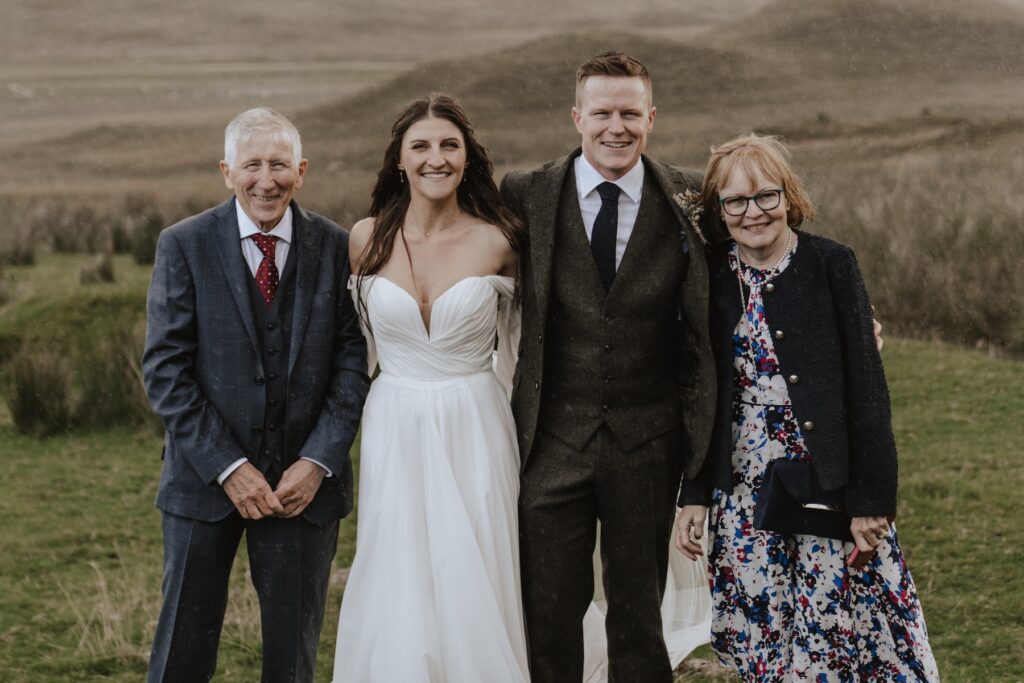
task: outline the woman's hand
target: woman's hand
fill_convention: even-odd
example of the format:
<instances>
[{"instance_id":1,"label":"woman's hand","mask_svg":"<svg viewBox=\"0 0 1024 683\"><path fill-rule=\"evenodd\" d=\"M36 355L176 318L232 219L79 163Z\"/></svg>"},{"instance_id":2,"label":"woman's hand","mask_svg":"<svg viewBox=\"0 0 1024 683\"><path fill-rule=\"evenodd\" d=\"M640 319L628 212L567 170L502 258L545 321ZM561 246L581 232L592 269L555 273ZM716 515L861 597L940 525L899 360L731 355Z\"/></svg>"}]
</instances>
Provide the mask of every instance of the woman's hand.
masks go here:
<instances>
[{"instance_id":1,"label":"woman's hand","mask_svg":"<svg viewBox=\"0 0 1024 683\"><path fill-rule=\"evenodd\" d=\"M887 518L883 516L875 516L871 517L852 517L850 528L857 547L863 552L874 551L889 534L890 530Z\"/></svg>"},{"instance_id":2,"label":"woman's hand","mask_svg":"<svg viewBox=\"0 0 1024 683\"><path fill-rule=\"evenodd\" d=\"M675 525L675 544L678 550L688 558L695 561L703 552L699 542L703 535L704 527L708 507L700 505L686 505L682 509L677 518Z\"/></svg>"}]
</instances>

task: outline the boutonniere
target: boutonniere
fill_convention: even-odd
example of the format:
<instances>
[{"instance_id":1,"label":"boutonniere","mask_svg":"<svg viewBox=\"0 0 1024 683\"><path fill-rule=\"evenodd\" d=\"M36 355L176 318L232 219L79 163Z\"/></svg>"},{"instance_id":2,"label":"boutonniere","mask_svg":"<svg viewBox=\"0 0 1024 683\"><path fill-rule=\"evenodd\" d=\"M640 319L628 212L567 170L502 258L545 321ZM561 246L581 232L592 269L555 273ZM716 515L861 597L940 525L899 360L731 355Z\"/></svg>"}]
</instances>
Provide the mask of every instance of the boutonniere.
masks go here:
<instances>
[{"instance_id":1,"label":"boutonniere","mask_svg":"<svg viewBox=\"0 0 1024 683\"><path fill-rule=\"evenodd\" d=\"M700 225L704 207L700 193L688 188L685 192L672 194L673 199L682 210L686 216L691 226L705 247L708 247L708 242L703 233Z\"/></svg>"}]
</instances>

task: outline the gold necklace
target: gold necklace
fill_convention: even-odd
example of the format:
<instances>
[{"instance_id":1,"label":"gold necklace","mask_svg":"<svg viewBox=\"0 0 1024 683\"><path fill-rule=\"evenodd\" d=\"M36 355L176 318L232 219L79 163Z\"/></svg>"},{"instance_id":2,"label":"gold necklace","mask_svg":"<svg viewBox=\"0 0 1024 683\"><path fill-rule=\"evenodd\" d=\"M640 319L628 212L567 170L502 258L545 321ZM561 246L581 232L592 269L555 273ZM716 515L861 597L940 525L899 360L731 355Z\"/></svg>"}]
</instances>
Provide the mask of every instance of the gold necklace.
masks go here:
<instances>
[{"instance_id":1,"label":"gold necklace","mask_svg":"<svg viewBox=\"0 0 1024 683\"><path fill-rule=\"evenodd\" d=\"M435 232L442 232L450 228L458 221L462 214L461 208L457 210L452 220L447 223L444 227L437 230L422 230L423 238L429 238ZM404 223L403 221L402 231L404 236Z\"/></svg>"},{"instance_id":2,"label":"gold necklace","mask_svg":"<svg viewBox=\"0 0 1024 683\"><path fill-rule=\"evenodd\" d=\"M788 228L789 232L785 249L775 264L765 271L766 274L764 284L768 283L778 275L778 268L790 252L792 244L794 233L792 229ZM737 265L736 273L742 310L746 310L747 301L744 295L742 271L744 263L740 256L739 247L737 243L736 251ZM750 266L752 269L756 266Z\"/></svg>"}]
</instances>

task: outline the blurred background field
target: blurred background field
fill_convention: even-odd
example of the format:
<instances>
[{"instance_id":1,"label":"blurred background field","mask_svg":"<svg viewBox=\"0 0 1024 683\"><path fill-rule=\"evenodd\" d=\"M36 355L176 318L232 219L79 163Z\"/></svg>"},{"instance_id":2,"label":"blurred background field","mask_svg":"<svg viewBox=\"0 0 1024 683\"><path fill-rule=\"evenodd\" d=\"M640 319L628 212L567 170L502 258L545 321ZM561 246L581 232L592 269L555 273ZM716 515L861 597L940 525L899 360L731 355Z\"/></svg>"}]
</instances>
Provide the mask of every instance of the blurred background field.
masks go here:
<instances>
[{"instance_id":1,"label":"blurred background field","mask_svg":"<svg viewBox=\"0 0 1024 683\"><path fill-rule=\"evenodd\" d=\"M712 4L686 0L505 1L439 0L426 6L406 0L299 0L288 4L254 0L241 9L216 3L103 0L85 4L42 0L5 7L0 76L0 284L0 455L9 470L12 494L0 500L7 529L0 534L0 681L139 680L158 602L160 549L157 513L151 506L159 471L159 427L150 416L138 381L145 294L156 235L165 226L228 197L217 168L226 120L244 108L266 103L291 115L301 130L310 170L299 201L347 226L364 214L393 117L406 101L435 89L460 96L492 154L498 175L561 155L579 142L569 118L575 67L594 52L618 48L637 55L652 70L658 114L647 152L659 160L701 169L710 146L749 130L783 135L819 209L819 220L806 227L854 245L888 339L885 354L901 449L901 534L919 587L944 681L1024 681L1022 540L1013 508L1020 499L1024 333L1024 156L1024 0L815 0L725 0ZM246 681L259 655L254 598L247 587L222 646L221 680ZM338 569L321 650L329 661L342 578ZM348 524L337 567L350 560L355 525ZM245 586L243 562L236 583Z\"/></svg>"}]
</instances>

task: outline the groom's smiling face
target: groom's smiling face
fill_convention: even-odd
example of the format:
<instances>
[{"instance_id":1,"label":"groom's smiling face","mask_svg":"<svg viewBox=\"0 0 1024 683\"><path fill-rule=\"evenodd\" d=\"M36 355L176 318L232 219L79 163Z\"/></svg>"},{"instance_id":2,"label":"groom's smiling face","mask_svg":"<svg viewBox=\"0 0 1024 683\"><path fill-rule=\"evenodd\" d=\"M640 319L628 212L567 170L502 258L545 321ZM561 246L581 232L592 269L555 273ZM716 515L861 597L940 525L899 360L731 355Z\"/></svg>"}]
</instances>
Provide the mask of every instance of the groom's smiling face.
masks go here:
<instances>
[{"instance_id":1,"label":"groom's smiling face","mask_svg":"<svg viewBox=\"0 0 1024 683\"><path fill-rule=\"evenodd\" d=\"M582 138L582 151L589 163L606 179L615 180L623 176L636 165L645 149L648 134L652 131L656 110L652 105L649 85L640 77L595 75L587 78L577 89L577 102L572 111L573 120Z\"/></svg>"}]
</instances>

